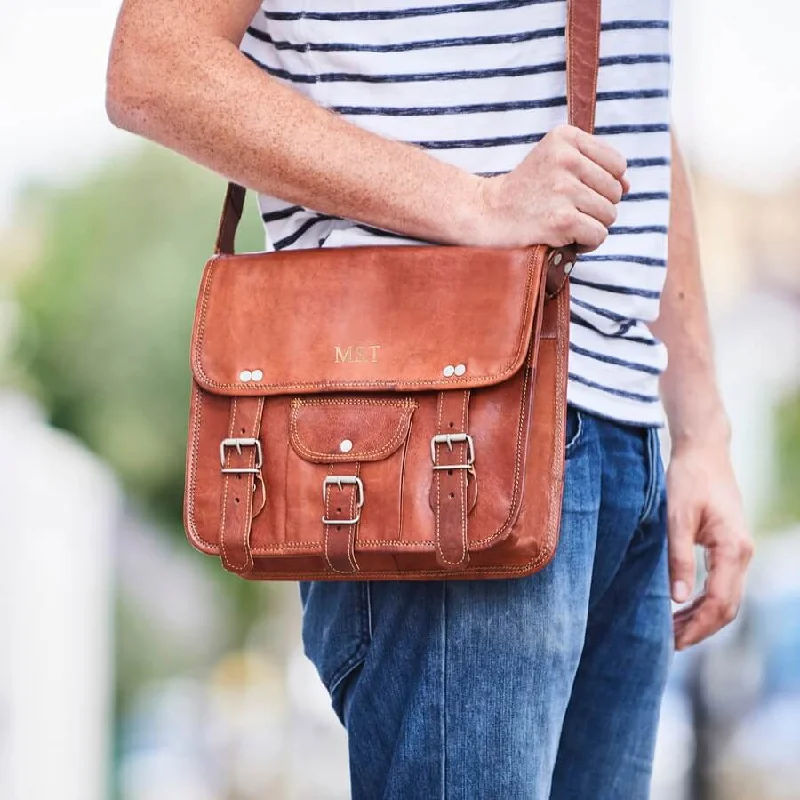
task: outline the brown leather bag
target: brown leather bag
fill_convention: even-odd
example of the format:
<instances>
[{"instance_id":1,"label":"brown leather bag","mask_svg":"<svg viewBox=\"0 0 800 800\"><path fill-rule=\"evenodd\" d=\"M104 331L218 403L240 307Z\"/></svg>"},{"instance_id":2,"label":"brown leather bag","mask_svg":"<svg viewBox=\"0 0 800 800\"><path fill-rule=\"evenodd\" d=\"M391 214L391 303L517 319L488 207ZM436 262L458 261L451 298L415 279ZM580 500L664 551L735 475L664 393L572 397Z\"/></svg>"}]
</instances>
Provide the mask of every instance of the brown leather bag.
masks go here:
<instances>
[{"instance_id":1,"label":"brown leather bag","mask_svg":"<svg viewBox=\"0 0 800 800\"><path fill-rule=\"evenodd\" d=\"M431 246L384 246L234 255L234 240L244 201L244 188L230 185L214 257L206 265L198 300L191 349L192 382L184 521L192 545L220 558L227 569L249 579L405 579L500 578L526 575L544 567L554 555L559 531L563 482L569 313L568 273L576 255L569 248L489 249ZM570 123L593 131L598 60L600 0L570 0L567 29L567 83Z\"/></svg>"}]
</instances>

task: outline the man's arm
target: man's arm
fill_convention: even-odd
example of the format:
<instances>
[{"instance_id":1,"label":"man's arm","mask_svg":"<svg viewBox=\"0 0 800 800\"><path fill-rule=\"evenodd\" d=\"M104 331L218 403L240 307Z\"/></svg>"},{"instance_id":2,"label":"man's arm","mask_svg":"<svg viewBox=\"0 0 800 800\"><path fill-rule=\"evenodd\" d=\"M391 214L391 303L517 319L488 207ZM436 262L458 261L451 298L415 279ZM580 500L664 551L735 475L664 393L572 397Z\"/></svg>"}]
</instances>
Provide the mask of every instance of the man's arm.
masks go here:
<instances>
[{"instance_id":1,"label":"man's arm","mask_svg":"<svg viewBox=\"0 0 800 800\"><path fill-rule=\"evenodd\" d=\"M598 247L616 218L616 205L627 188L625 159L611 147L567 125L547 135L515 171L506 176L482 179L432 157L423 150L364 131L269 76L240 53L237 46L261 3L256 0L125 0L117 25L109 64L107 102L109 117L117 125L154 140L246 186L319 211L361 221L421 239L456 244L514 246L542 243L557 246L577 242L587 249Z\"/></svg>"},{"instance_id":2,"label":"man's arm","mask_svg":"<svg viewBox=\"0 0 800 800\"><path fill-rule=\"evenodd\" d=\"M675 615L676 646L682 650L719 630L736 616L742 595L746 567L752 555L753 546L744 519L742 504L728 452L730 430L716 384L706 302L701 272L691 192L686 168L678 146L673 138L672 175L672 195L669 240L669 270L658 321L653 326L654 332L668 345L669 365L660 385L669 421L672 446L668 482L670 570L673 600L684 604L692 595L695 573L694 544L705 547L709 572L705 588L693 602Z\"/></svg>"}]
</instances>

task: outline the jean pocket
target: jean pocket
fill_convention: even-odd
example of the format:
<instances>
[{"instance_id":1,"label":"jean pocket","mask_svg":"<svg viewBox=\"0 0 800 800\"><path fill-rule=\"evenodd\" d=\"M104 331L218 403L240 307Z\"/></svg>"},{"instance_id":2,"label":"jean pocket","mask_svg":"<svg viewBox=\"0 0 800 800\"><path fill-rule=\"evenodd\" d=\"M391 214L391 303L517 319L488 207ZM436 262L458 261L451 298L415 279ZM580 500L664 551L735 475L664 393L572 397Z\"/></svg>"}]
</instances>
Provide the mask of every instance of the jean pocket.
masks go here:
<instances>
[{"instance_id":1,"label":"jean pocket","mask_svg":"<svg viewBox=\"0 0 800 800\"><path fill-rule=\"evenodd\" d=\"M567 411L565 445L565 458L569 459L579 447L583 438L583 416L581 412L576 409L569 407Z\"/></svg>"},{"instance_id":2,"label":"jean pocket","mask_svg":"<svg viewBox=\"0 0 800 800\"><path fill-rule=\"evenodd\" d=\"M331 695L336 712L341 717L336 691L340 684L364 662L371 639L369 583L365 581L317 581L300 583L300 588L303 607L302 636L305 654L313 663L325 687Z\"/></svg>"}]
</instances>

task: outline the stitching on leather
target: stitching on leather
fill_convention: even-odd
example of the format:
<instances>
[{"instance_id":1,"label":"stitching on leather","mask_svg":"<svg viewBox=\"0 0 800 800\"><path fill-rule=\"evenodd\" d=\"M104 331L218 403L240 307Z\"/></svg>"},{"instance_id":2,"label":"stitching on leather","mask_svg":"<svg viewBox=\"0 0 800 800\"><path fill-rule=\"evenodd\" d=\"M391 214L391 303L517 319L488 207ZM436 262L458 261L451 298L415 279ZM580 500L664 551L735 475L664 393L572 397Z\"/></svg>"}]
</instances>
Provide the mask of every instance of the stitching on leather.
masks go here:
<instances>
[{"instance_id":1,"label":"stitching on leather","mask_svg":"<svg viewBox=\"0 0 800 800\"><path fill-rule=\"evenodd\" d=\"M478 547L489 544L501 536L510 525L519 504L519 478L521 470L522 455L520 441L527 423L527 417L525 413L525 399L531 376L531 369L526 367L526 372L520 396L520 422L518 426L517 441L515 452L515 472L512 495L512 500L507 518L498 529L487 537L471 542L473 547ZM268 545L252 551L256 555L268 555L277 550L288 549L315 548L319 547L319 541L306 541ZM361 540L360 545L367 546L404 545L410 547L435 547L437 538L423 540L419 542L410 542L406 540Z\"/></svg>"},{"instance_id":2,"label":"stitching on leather","mask_svg":"<svg viewBox=\"0 0 800 800\"><path fill-rule=\"evenodd\" d=\"M528 416L526 412L526 398L528 390L528 385L531 379L532 371L530 367L526 367L520 399L520 412L515 453L515 463L512 500L507 518L503 524L494 534L479 540L472 542L473 548L487 545L499 538L511 524L511 521L515 516L520 500L520 494L519 489L523 451L522 443L525 427L528 423Z\"/></svg>"},{"instance_id":3,"label":"stitching on leather","mask_svg":"<svg viewBox=\"0 0 800 800\"><path fill-rule=\"evenodd\" d=\"M510 525L519 505L519 479L522 456L520 444L520 439L526 423L525 406L526 395L531 376L531 368L526 368L520 399L520 420L515 451L515 470L511 505L506 519L495 532L484 538L471 543L474 548L484 548L503 535ZM268 556L277 551L320 547L318 539L296 542L285 542L251 549L253 555ZM427 539L419 542L397 539L395 540L360 540L361 547L381 547L393 545L402 545L406 547L431 549L435 544L435 540ZM192 529L198 541L214 551L219 546L207 541L200 535L194 523L194 507L192 502ZM426 573L411 571L401 574L441 576L439 572L433 571ZM196 471L192 469L191 493L193 494L196 481ZM564 293L562 292L553 300L563 307ZM503 574L513 574L526 571L526 566L518 570L506 570ZM379 576L383 573L362 573L367 580L369 576ZM529 260L529 265L535 260L535 250L532 250ZM202 385L198 391L198 400L202 403ZM194 436L198 439L199 424L196 424ZM325 576L325 572L307 574L312 575ZM481 568L482 572L491 573L493 570ZM535 330L532 335L532 340L538 334ZM563 356L559 362L563 365ZM372 402L382 402L376 399ZM311 399L303 402L313 402ZM196 461L197 454L193 456Z\"/></svg>"},{"instance_id":4,"label":"stitching on leather","mask_svg":"<svg viewBox=\"0 0 800 800\"><path fill-rule=\"evenodd\" d=\"M243 555L242 560L236 560L231 558L225 545L225 536L228 514L228 498L231 482L240 476L224 474L223 483L222 515L220 529L220 545L224 562L235 570L242 571L252 566L252 559L250 549L248 545L248 537L252 523L252 492L244 492L244 507L241 511L242 524L241 528ZM264 398L259 398L256 405L256 410L253 421L249 427L249 432L252 438L257 438L264 402ZM229 427L229 438L233 436L236 426L236 418L238 410L237 398L234 398L231 413ZM248 455L247 466L255 464L255 453Z\"/></svg>"},{"instance_id":5,"label":"stitching on leather","mask_svg":"<svg viewBox=\"0 0 800 800\"><path fill-rule=\"evenodd\" d=\"M520 369L514 366L518 360L524 344L527 319L531 302L531 286L538 256L545 252L544 245L531 248L527 258L526 269L527 273L523 295L524 299L516 350L510 362L499 372L488 376L472 377L468 376L448 378L448 387L467 383L471 386L500 382L503 377ZM204 370L200 357L205 334L207 305L211 290L212 279L220 262L220 257L216 256L208 262L206 269L206 279L203 284L198 322L192 356L192 361L196 374L200 376L206 386L218 389L241 389L243 384L218 382L210 378ZM367 388L394 387L399 384L396 380L376 381L324 382L325 390L337 389L350 390L358 388ZM323 388L319 382L254 384L253 388L271 391L282 389ZM441 385L441 381L425 379L399 382L401 386L411 386L428 387ZM229 259L237 256L228 256Z\"/></svg>"},{"instance_id":6,"label":"stitching on leather","mask_svg":"<svg viewBox=\"0 0 800 800\"><path fill-rule=\"evenodd\" d=\"M467 513L468 498L467 494L468 484L468 476L466 470L459 470L460 513L461 517L462 539L461 555L457 562L452 563L463 564L466 558L468 550L467 537ZM461 424L461 430L467 432L467 410L469 395L469 391L464 391L462 401ZM465 454L464 460L468 451L466 443L461 447Z\"/></svg>"},{"instance_id":7,"label":"stitching on leather","mask_svg":"<svg viewBox=\"0 0 800 800\"><path fill-rule=\"evenodd\" d=\"M590 134L594 131L596 116L596 106L599 57L600 44L599 39L599 33L593 37L594 41L593 65L593 76L592 95L589 99L590 105ZM597 0L595 7L595 13L598 18L601 17L601 0ZM598 31L602 20L598 19L596 24Z\"/></svg>"},{"instance_id":8,"label":"stitching on leather","mask_svg":"<svg viewBox=\"0 0 800 800\"><path fill-rule=\"evenodd\" d=\"M253 564L248 539L252 530L253 487L248 485L245 495L245 504L242 528L244 560L243 568L252 568ZM264 398L260 397L257 402L254 416L250 430L251 438L257 440L264 406ZM254 448L252 453L248 458L247 465L252 468L257 462L257 452Z\"/></svg>"},{"instance_id":9,"label":"stitching on leather","mask_svg":"<svg viewBox=\"0 0 800 800\"><path fill-rule=\"evenodd\" d=\"M404 507L403 499L405 489L406 465L406 461L413 425L413 415L409 422L409 427L405 441L402 446L402 451L400 471L399 503L397 536L401 535L403 529Z\"/></svg>"},{"instance_id":10,"label":"stitching on leather","mask_svg":"<svg viewBox=\"0 0 800 800\"><path fill-rule=\"evenodd\" d=\"M319 400L307 400L295 397L292 401L292 409L290 419L290 429L292 441L292 445L299 455L312 459L324 459L337 462L352 462L354 456L364 459L377 457L384 458L397 450L403 440L407 437L411 415L418 406L416 402L408 400L399 401L383 400L333 400L329 401ZM371 405L391 406L406 411L399 421L396 429L388 443L377 449L362 453L354 453L340 454L314 451L307 448L300 440L300 433L297 426L299 410L304 405L315 405L319 406L334 405L352 405L356 406Z\"/></svg>"},{"instance_id":11,"label":"stitching on leather","mask_svg":"<svg viewBox=\"0 0 800 800\"><path fill-rule=\"evenodd\" d=\"M468 551L467 532L468 482L468 474L466 470L459 470L459 481L461 485L461 498L460 511L462 519L462 548L459 563L463 563L467 556ZM461 423L463 432L467 432L468 422L467 414L468 408L468 403L470 395L469 391L465 391L463 396L462 409L462 418ZM468 447L465 443L462 448L465 452L465 456L468 451Z\"/></svg>"},{"instance_id":12,"label":"stitching on leather","mask_svg":"<svg viewBox=\"0 0 800 800\"><path fill-rule=\"evenodd\" d=\"M222 511L220 530L220 545L222 549L223 561L230 566L235 566L228 556L225 544L226 520L227 522L227 501L229 486L230 475L226 474L223 477L223 488ZM228 438L232 438L235 425L235 421L237 410L237 402L234 397L229 423Z\"/></svg>"},{"instance_id":13,"label":"stitching on leather","mask_svg":"<svg viewBox=\"0 0 800 800\"><path fill-rule=\"evenodd\" d=\"M404 398L399 400L375 398L335 398L299 397L293 399L292 404L315 405L381 405L401 407L406 406L416 408L417 402L408 398Z\"/></svg>"},{"instance_id":14,"label":"stitching on leather","mask_svg":"<svg viewBox=\"0 0 800 800\"><path fill-rule=\"evenodd\" d=\"M502 567L478 566L473 571L482 575L508 576L529 574L552 557L554 550L558 523L561 513L560 488L563 477L562 459L556 458L551 461L550 504L550 514L547 539L537 555L525 564L515 567ZM556 349L557 372L556 376L557 388L554 400L556 424L553 436L563 437L565 404L558 402L564 391L564 373L565 347L563 343ZM391 573L393 578L409 576L443 579L441 570L406 570ZM370 545L403 544L410 546L431 548L431 543L361 541L362 546ZM373 571L359 574L358 580L383 579L388 573ZM312 580L325 577L327 573L322 571L304 573L294 579ZM565 314L565 296L561 293L556 299L559 318ZM262 575L289 578L289 574L265 572ZM292 543L291 548L299 547L302 543ZM464 575L470 575L471 570L465 570Z\"/></svg>"},{"instance_id":15,"label":"stitching on leather","mask_svg":"<svg viewBox=\"0 0 800 800\"><path fill-rule=\"evenodd\" d=\"M358 572L359 568L355 560L355 541L360 525L360 521L353 526L350 526L348 533L348 540L347 555L354 572ZM351 520L355 517L356 511L357 487L353 486L351 492L349 511ZM360 473L360 464L356 462L355 475L357 478Z\"/></svg>"},{"instance_id":16,"label":"stitching on leather","mask_svg":"<svg viewBox=\"0 0 800 800\"><path fill-rule=\"evenodd\" d=\"M324 552L325 558L331 570L339 574L346 575L354 572L358 572L359 568L354 559L354 553L351 557L351 543L350 532L348 531L347 557L352 568L351 572L340 570L334 566L330 559L328 551L329 541L329 531L331 525L323 523L324 531ZM355 486L352 491L348 488L350 494L349 507L349 519L352 519L355 513L354 502L356 497ZM330 506L330 489L325 492L325 519L331 519ZM333 474L334 465L330 464L328 470L328 475ZM356 465L356 476L358 476L358 465Z\"/></svg>"},{"instance_id":17,"label":"stitching on leather","mask_svg":"<svg viewBox=\"0 0 800 800\"><path fill-rule=\"evenodd\" d=\"M438 557L444 559L442 552L440 532L440 517L441 511L440 492L441 470L434 470L434 478L436 486L436 501L435 524L435 544ZM444 402L442 393L440 393L437 399L437 423L436 428L437 432L441 432L441 424ZM438 448L434 448L435 455L434 466L439 466L438 455Z\"/></svg>"},{"instance_id":18,"label":"stitching on leather","mask_svg":"<svg viewBox=\"0 0 800 800\"><path fill-rule=\"evenodd\" d=\"M550 514L547 540L540 554L541 560L533 564L534 569L546 557L550 556L554 550L562 511L564 470L564 458L557 457L555 448L551 448L552 458L551 465L550 500L549 504ZM566 402L560 402L565 396L565 364L567 344L562 341L557 343L556 348L557 385L554 399L556 426L553 434L557 441L562 441L564 437ZM567 316L569 312L567 302L563 293L559 297L557 310L560 316Z\"/></svg>"},{"instance_id":19,"label":"stitching on leather","mask_svg":"<svg viewBox=\"0 0 800 800\"><path fill-rule=\"evenodd\" d=\"M530 368L526 367L522 388L520 394L520 421L518 426L517 439L515 450L515 469L511 502L506 520L495 532L484 538L471 542L472 547L477 548L488 545L499 538L506 531L515 515L520 501L519 488L522 457L521 439L524 434L525 427L528 418L525 412L525 400L532 373ZM437 538L413 542L401 539L391 540L360 540L360 545L366 547L374 546L401 545L409 547L435 548ZM319 548L319 541L307 540L306 541L268 545L251 551L257 555L269 555L273 552L285 549ZM561 303L561 293L555 302ZM408 574L419 574L413 571Z\"/></svg>"},{"instance_id":20,"label":"stitching on leather","mask_svg":"<svg viewBox=\"0 0 800 800\"><path fill-rule=\"evenodd\" d=\"M466 507L467 503L466 486L463 482L466 478L466 470L459 470L459 490L461 502L459 512L461 517L462 537L461 557L457 560L451 560L446 557L441 541L439 526L441 504L440 495L441 470L436 470L437 499L436 522L436 538L438 554L443 563L454 566L464 563L468 551L467 542ZM466 409L470 391L463 391L462 396L461 430L466 432ZM445 393L440 393L439 398L439 418L437 424L437 431L442 432L441 422ZM460 449L465 451L465 455L462 459L466 458L466 444L461 444ZM438 463L438 450L437 452L437 465Z\"/></svg>"},{"instance_id":21,"label":"stitching on leather","mask_svg":"<svg viewBox=\"0 0 800 800\"><path fill-rule=\"evenodd\" d=\"M339 574L347 574L346 572L339 570L335 567L330 559L329 552L329 531L330 525L328 525L323 522L324 534L324 556L331 570ZM330 491L328 490L325 497L325 518L330 520L330 508L329 504L330 496ZM328 471L328 475L332 474L333 465L330 465Z\"/></svg>"},{"instance_id":22,"label":"stitching on leather","mask_svg":"<svg viewBox=\"0 0 800 800\"><path fill-rule=\"evenodd\" d=\"M201 536L196 526L195 507L196 466L199 448L199 432L202 414L202 395L198 384L193 384L192 393L195 404L195 411L192 426L192 444L187 472L188 487L187 492L187 506L186 511L188 532L193 540L203 545L207 548L218 549L219 543L215 544L207 541Z\"/></svg>"},{"instance_id":23,"label":"stitching on leather","mask_svg":"<svg viewBox=\"0 0 800 800\"><path fill-rule=\"evenodd\" d=\"M565 43L566 49L567 85L568 115L568 121L570 125L575 125L575 98L573 74L574 67L573 62L571 42L572 10L572 2L567 2L567 13Z\"/></svg>"}]
</instances>

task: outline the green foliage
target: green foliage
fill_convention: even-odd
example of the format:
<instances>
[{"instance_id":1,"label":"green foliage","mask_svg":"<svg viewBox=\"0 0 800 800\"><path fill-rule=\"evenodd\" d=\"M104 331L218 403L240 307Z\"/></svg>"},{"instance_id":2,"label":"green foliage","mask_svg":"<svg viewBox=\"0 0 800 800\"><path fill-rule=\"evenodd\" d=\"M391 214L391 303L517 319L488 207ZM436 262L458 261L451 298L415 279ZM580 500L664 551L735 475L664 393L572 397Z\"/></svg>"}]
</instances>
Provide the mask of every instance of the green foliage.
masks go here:
<instances>
[{"instance_id":1,"label":"green foliage","mask_svg":"<svg viewBox=\"0 0 800 800\"><path fill-rule=\"evenodd\" d=\"M769 515L771 523L778 528L800 523L800 391L785 400L778 408L776 421L777 469L778 481L774 505Z\"/></svg>"},{"instance_id":2,"label":"green foliage","mask_svg":"<svg viewBox=\"0 0 800 800\"><path fill-rule=\"evenodd\" d=\"M41 187L30 192L25 202L26 217L39 220L41 241L34 263L25 272L16 292L24 318L16 368L50 413L54 424L77 435L114 468L126 489L160 520L179 529L183 483L189 385L188 353L193 310L203 264L210 254L224 191L224 182L174 155L150 146L114 161L80 183L63 189ZM244 249L263 249L263 237L257 216L251 210L240 241Z\"/></svg>"}]
</instances>

